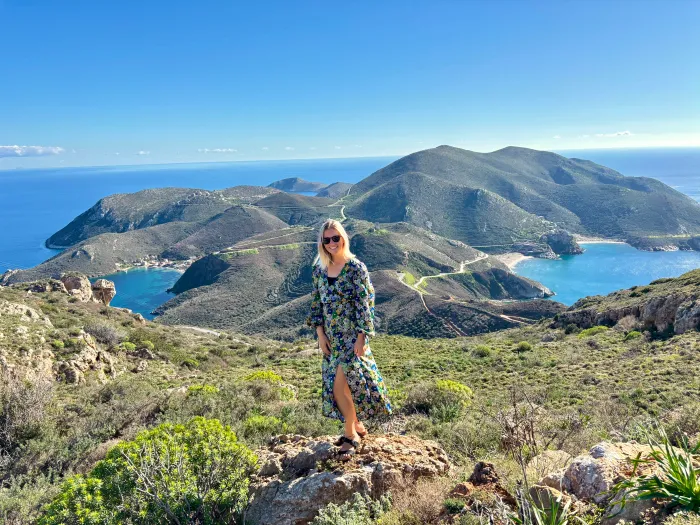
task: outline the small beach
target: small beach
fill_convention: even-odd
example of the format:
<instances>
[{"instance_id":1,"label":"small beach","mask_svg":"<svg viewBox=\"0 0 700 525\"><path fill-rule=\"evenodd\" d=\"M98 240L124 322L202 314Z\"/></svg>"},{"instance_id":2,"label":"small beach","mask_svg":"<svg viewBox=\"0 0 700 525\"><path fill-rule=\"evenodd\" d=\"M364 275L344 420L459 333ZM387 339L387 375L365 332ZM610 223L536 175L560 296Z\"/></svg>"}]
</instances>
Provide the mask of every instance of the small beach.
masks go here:
<instances>
[{"instance_id":1,"label":"small beach","mask_svg":"<svg viewBox=\"0 0 700 525\"><path fill-rule=\"evenodd\" d=\"M512 271L517 264L523 261L534 258L533 257L524 255L520 253L516 252L511 252L507 253L492 256L501 262L507 265L511 271Z\"/></svg>"}]
</instances>

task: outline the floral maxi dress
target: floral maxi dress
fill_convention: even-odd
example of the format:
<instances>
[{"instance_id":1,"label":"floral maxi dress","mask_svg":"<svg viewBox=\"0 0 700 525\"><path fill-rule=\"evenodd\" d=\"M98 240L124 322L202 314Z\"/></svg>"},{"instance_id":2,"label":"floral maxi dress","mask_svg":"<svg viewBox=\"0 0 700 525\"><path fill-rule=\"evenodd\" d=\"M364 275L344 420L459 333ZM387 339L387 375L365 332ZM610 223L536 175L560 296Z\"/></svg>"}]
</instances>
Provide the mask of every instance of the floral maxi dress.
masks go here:
<instances>
[{"instance_id":1,"label":"floral maxi dress","mask_svg":"<svg viewBox=\"0 0 700 525\"><path fill-rule=\"evenodd\" d=\"M306 324L314 327L322 325L330 342L330 356L323 355L322 372L323 383L322 402L323 415L345 421L334 399L333 389L337 368L341 366L347 380L355 406L358 419L363 420L390 415L391 409L386 386L376 364L369 345L363 357L357 357L354 353L354 345L360 332L365 334L367 346L370 337L374 335L374 291L366 266L355 258L346 263L334 283L329 285L326 271L315 265L312 276L314 290L310 313Z\"/></svg>"}]
</instances>

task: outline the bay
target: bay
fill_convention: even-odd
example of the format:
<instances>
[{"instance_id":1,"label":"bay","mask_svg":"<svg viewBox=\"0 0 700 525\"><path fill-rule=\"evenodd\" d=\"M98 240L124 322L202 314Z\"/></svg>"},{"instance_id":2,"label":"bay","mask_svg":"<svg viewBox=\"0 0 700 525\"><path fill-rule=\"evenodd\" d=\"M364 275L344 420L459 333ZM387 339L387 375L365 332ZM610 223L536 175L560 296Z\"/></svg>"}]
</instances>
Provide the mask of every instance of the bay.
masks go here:
<instances>
[{"instance_id":1,"label":"bay","mask_svg":"<svg viewBox=\"0 0 700 525\"><path fill-rule=\"evenodd\" d=\"M664 277L675 277L700 267L700 252L650 252L640 251L626 244L618 243L599 243L587 244L581 243L585 251L582 255L562 256L560 260L532 259L523 260L515 266L514 273L540 282L557 294L551 299L569 305L581 298L592 295L605 295L617 290L637 285L645 285L656 279Z\"/></svg>"},{"instance_id":2,"label":"bay","mask_svg":"<svg viewBox=\"0 0 700 525\"><path fill-rule=\"evenodd\" d=\"M141 314L147 319L153 319L152 311L175 295L165 291L173 286L183 272L167 268L139 268L131 268L127 271L106 275L101 277L114 282L117 293L109 306L127 308Z\"/></svg>"}]
</instances>

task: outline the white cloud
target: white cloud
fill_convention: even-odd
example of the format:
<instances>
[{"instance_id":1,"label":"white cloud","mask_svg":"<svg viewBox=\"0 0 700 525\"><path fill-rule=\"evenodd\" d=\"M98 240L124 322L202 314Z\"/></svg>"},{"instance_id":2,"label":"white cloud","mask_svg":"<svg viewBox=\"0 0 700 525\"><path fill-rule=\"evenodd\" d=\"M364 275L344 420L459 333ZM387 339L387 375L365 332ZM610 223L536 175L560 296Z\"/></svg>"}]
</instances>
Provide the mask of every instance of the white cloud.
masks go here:
<instances>
[{"instance_id":1,"label":"white cloud","mask_svg":"<svg viewBox=\"0 0 700 525\"><path fill-rule=\"evenodd\" d=\"M362 148L362 145L359 145L357 144L353 146L356 148Z\"/></svg>"},{"instance_id":2,"label":"white cloud","mask_svg":"<svg viewBox=\"0 0 700 525\"><path fill-rule=\"evenodd\" d=\"M335 149L338 150L342 149L341 146L335 146Z\"/></svg>"},{"instance_id":3,"label":"white cloud","mask_svg":"<svg viewBox=\"0 0 700 525\"><path fill-rule=\"evenodd\" d=\"M239 151L233 148L200 148L197 152L204 153L237 153L235 152Z\"/></svg>"},{"instance_id":4,"label":"white cloud","mask_svg":"<svg viewBox=\"0 0 700 525\"><path fill-rule=\"evenodd\" d=\"M634 134L629 131L630 130L624 130L626 131L622 131L613 133L602 134L602 133L594 135L597 137L612 137L627 136L631 136Z\"/></svg>"},{"instance_id":5,"label":"white cloud","mask_svg":"<svg viewBox=\"0 0 700 525\"><path fill-rule=\"evenodd\" d=\"M65 152L64 148L52 146L29 146L9 145L7 146L0 146L0 158L7 157L31 157L42 156L57 155Z\"/></svg>"},{"instance_id":6,"label":"white cloud","mask_svg":"<svg viewBox=\"0 0 700 525\"><path fill-rule=\"evenodd\" d=\"M269 147L262 147L261 149L264 151L268 151L269 149Z\"/></svg>"},{"instance_id":7,"label":"white cloud","mask_svg":"<svg viewBox=\"0 0 700 525\"><path fill-rule=\"evenodd\" d=\"M560 135L556 135L551 138L555 139L561 139L561 136Z\"/></svg>"},{"instance_id":8,"label":"white cloud","mask_svg":"<svg viewBox=\"0 0 700 525\"><path fill-rule=\"evenodd\" d=\"M296 148L288 146L284 148L286 151L292 151Z\"/></svg>"},{"instance_id":9,"label":"white cloud","mask_svg":"<svg viewBox=\"0 0 700 525\"><path fill-rule=\"evenodd\" d=\"M114 155L118 156L121 154L119 152L115 152Z\"/></svg>"},{"instance_id":10,"label":"white cloud","mask_svg":"<svg viewBox=\"0 0 700 525\"><path fill-rule=\"evenodd\" d=\"M150 155L150 151L140 150L142 151L137 152L136 155L142 156L146 155Z\"/></svg>"}]
</instances>

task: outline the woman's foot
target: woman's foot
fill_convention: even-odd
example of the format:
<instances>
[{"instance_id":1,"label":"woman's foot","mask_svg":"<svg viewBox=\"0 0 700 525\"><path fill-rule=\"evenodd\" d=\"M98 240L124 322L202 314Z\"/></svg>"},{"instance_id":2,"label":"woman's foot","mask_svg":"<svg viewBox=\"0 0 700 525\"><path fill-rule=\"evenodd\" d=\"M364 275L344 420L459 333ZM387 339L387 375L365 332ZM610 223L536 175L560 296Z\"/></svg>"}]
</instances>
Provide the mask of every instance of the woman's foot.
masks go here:
<instances>
[{"instance_id":1,"label":"woman's foot","mask_svg":"<svg viewBox=\"0 0 700 525\"><path fill-rule=\"evenodd\" d=\"M368 433L363 423L359 421L354 425L354 429L357 434L360 438L364 438Z\"/></svg>"},{"instance_id":2,"label":"woman's foot","mask_svg":"<svg viewBox=\"0 0 700 525\"><path fill-rule=\"evenodd\" d=\"M342 442L338 451L338 459L341 461L349 461L355 454L356 450L360 445L359 441L359 437L356 433L351 436L343 436L340 441Z\"/></svg>"}]
</instances>

